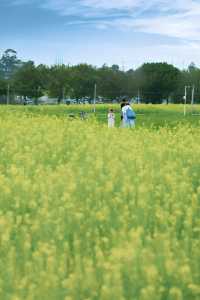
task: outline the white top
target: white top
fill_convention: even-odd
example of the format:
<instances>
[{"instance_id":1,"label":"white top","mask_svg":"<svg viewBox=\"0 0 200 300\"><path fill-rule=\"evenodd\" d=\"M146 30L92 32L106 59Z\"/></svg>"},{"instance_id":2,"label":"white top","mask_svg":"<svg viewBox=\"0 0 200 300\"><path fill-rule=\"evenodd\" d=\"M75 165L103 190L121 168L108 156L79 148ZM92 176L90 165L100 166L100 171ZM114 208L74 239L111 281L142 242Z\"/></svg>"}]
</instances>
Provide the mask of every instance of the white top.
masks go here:
<instances>
[{"instance_id":1,"label":"white top","mask_svg":"<svg viewBox=\"0 0 200 300\"><path fill-rule=\"evenodd\" d=\"M128 108L132 110L133 110L131 106L128 104L129 105L125 105L122 109L123 121L126 122L128 121L126 112Z\"/></svg>"},{"instance_id":2,"label":"white top","mask_svg":"<svg viewBox=\"0 0 200 300\"><path fill-rule=\"evenodd\" d=\"M114 121L115 119L115 114L110 112L109 114L108 112L108 120L110 120Z\"/></svg>"}]
</instances>

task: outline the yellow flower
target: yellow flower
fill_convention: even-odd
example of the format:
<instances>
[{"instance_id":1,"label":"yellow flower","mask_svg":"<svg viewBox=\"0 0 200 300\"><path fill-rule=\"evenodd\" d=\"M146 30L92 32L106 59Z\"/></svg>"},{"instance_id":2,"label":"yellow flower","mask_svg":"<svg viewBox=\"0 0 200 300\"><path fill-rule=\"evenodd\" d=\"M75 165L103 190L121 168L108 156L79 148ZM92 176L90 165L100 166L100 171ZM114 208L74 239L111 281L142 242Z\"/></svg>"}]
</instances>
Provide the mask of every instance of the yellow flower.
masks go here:
<instances>
[{"instance_id":1,"label":"yellow flower","mask_svg":"<svg viewBox=\"0 0 200 300\"><path fill-rule=\"evenodd\" d=\"M172 300L181 300L183 299L182 292L179 288L175 287L174 287L170 289L169 294L169 299Z\"/></svg>"}]
</instances>

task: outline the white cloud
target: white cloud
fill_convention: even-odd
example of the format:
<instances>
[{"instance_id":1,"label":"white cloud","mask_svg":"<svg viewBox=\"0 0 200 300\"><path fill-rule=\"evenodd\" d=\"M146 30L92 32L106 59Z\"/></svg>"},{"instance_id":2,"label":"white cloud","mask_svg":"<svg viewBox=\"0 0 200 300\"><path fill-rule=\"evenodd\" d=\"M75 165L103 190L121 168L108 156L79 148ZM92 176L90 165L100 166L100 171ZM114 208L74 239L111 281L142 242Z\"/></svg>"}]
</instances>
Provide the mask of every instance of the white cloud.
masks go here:
<instances>
[{"instance_id":1,"label":"white cloud","mask_svg":"<svg viewBox=\"0 0 200 300\"><path fill-rule=\"evenodd\" d=\"M11 0L14 4L18 5L34 3L44 9L54 10L61 15L75 17L75 21L69 21L69 25L78 24L87 24L91 26L97 26L98 28L115 27L132 29L136 31L154 34L158 34L171 37L179 38L185 40L193 40L200 41L200 24L199 20L200 16L200 0L43 0L42 2L39 0Z\"/></svg>"}]
</instances>

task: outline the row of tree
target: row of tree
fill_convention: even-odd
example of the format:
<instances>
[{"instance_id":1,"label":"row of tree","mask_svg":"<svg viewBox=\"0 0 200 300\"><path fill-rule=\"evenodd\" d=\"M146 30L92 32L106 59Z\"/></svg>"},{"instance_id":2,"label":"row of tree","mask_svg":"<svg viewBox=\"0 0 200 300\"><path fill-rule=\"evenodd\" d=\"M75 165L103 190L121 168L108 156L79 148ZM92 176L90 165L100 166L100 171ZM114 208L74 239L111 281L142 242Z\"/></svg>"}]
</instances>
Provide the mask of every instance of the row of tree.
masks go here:
<instances>
[{"instance_id":1,"label":"row of tree","mask_svg":"<svg viewBox=\"0 0 200 300\"><path fill-rule=\"evenodd\" d=\"M94 94L94 86L97 85L97 94L107 100L115 100L121 97L138 98L141 102L150 103L160 103L165 99L170 102L179 103L183 101L184 91L184 86L195 86L196 97L198 98L200 94L200 70L192 63L187 70L180 70L172 65L165 63L146 63L135 70L122 71L117 64L110 67L106 65L98 68L94 66L86 64L81 64L73 66L67 65L57 65L49 66L41 64L37 66L33 61L24 62L18 59L16 51L9 49L2 54L0 61L0 96L9 94L9 96L17 95L25 98L28 97L34 99L37 104L37 99L43 95L47 95L50 97L57 98L59 104L63 98L74 98L78 99L85 97L93 98Z\"/></svg>"}]
</instances>

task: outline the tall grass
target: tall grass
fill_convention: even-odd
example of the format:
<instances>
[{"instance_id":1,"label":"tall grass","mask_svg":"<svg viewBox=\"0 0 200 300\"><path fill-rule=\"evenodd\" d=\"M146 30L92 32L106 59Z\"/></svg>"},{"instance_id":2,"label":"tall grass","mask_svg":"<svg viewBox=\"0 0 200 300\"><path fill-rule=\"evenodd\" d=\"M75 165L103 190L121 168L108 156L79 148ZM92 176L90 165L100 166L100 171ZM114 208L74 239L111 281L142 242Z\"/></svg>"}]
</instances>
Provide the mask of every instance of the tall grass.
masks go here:
<instances>
[{"instance_id":1,"label":"tall grass","mask_svg":"<svg viewBox=\"0 0 200 300\"><path fill-rule=\"evenodd\" d=\"M0 299L73 300L91 299L98 300L200 300L200 217L200 155L200 128L185 122L178 125L158 127L156 131L150 126L138 126L135 130L118 128L112 129L94 119L86 121L74 120L45 112L45 108L38 108L38 113L25 108L12 107L12 109L0 108L0 264ZM49 112L54 110L48 106ZM156 114L154 118L156 124Z\"/></svg>"}]
</instances>

